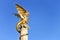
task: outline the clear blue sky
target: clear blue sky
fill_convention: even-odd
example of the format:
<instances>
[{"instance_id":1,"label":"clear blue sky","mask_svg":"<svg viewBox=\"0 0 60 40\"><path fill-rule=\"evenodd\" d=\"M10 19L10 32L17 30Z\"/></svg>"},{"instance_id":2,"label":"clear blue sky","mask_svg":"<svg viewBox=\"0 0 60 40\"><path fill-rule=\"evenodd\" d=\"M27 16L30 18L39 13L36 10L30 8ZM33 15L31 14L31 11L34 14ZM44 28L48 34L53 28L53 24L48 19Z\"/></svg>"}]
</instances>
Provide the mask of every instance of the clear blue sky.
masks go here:
<instances>
[{"instance_id":1,"label":"clear blue sky","mask_svg":"<svg viewBox=\"0 0 60 40\"><path fill-rule=\"evenodd\" d=\"M16 28L16 23L17 23L19 19L14 16L14 15L12 14L17 13L16 7L15 4L17 3L25 8L30 14L29 18L30 16L29 24L30 28L29 33L29 40L60 40L60 0L0 0L0 40L19 40L19 33L17 32L15 26Z\"/></svg>"}]
</instances>

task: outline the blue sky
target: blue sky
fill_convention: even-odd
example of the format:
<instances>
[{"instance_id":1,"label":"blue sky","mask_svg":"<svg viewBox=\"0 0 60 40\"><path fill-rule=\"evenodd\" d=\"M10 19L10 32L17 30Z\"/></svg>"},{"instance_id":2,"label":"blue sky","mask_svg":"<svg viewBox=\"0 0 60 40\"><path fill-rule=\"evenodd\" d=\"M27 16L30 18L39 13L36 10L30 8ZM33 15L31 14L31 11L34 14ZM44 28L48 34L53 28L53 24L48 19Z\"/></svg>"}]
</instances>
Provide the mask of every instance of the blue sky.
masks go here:
<instances>
[{"instance_id":1,"label":"blue sky","mask_svg":"<svg viewBox=\"0 0 60 40\"><path fill-rule=\"evenodd\" d=\"M16 23L20 20L13 15L15 13L17 13L16 6L15 4L17 3L25 8L30 14L29 19L30 17L29 24L30 28L29 33L29 40L60 40L60 0L0 0L0 40L19 40L19 34L16 30Z\"/></svg>"}]
</instances>

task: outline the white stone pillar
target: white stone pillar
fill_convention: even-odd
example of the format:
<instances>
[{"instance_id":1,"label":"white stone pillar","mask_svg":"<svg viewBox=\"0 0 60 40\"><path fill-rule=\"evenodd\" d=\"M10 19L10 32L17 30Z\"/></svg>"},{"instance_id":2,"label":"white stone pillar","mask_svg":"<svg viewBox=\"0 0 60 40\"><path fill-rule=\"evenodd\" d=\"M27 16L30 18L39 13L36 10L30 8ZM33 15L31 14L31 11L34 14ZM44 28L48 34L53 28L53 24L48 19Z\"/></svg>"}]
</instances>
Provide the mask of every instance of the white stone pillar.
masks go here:
<instances>
[{"instance_id":1,"label":"white stone pillar","mask_svg":"<svg viewBox=\"0 0 60 40\"><path fill-rule=\"evenodd\" d=\"M28 40L28 28L22 27L21 30L20 36L20 40Z\"/></svg>"}]
</instances>

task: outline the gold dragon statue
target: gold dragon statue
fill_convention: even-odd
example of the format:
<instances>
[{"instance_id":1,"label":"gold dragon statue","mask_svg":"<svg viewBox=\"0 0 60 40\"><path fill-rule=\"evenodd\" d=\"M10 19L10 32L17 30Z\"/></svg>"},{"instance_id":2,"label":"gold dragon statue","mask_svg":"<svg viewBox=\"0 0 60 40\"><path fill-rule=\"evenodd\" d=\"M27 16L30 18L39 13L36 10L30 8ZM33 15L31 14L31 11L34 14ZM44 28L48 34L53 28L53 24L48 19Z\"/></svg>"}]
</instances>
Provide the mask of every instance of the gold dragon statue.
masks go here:
<instances>
[{"instance_id":1,"label":"gold dragon statue","mask_svg":"<svg viewBox=\"0 0 60 40\"><path fill-rule=\"evenodd\" d=\"M28 21L29 20L28 17L29 13L22 7L20 5L16 4L16 7L18 11L18 12L19 13L14 15L18 17L21 19L16 25L16 30L20 33L22 27L28 28L29 30Z\"/></svg>"}]
</instances>

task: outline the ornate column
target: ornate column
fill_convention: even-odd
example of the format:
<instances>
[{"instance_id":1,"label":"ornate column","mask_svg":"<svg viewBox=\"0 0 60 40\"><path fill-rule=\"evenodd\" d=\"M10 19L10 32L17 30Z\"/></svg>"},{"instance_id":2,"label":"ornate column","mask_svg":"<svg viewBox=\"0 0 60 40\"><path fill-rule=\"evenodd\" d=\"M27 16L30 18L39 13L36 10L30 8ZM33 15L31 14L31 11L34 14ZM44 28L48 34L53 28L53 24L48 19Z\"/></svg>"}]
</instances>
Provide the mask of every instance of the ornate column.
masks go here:
<instances>
[{"instance_id":1,"label":"ornate column","mask_svg":"<svg viewBox=\"0 0 60 40\"><path fill-rule=\"evenodd\" d=\"M17 4L16 3L16 7L18 11L18 12L19 13L14 15L16 16L21 19L20 20L17 24L16 26L16 30L17 30L19 34L20 32L20 36L19 40L28 40L28 31L29 27L28 24L28 20L29 20L27 16L30 14L24 9L24 8Z\"/></svg>"},{"instance_id":2,"label":"ornate column","mask_svg":"<svg viewBox=\"0 0 60 40\"><path fill-rule=\"evenodd\" d=\"M20 40L28 40L28 28L26 26L26 28L22 26L20 36Z\"/></svg>"}]
</instances>

